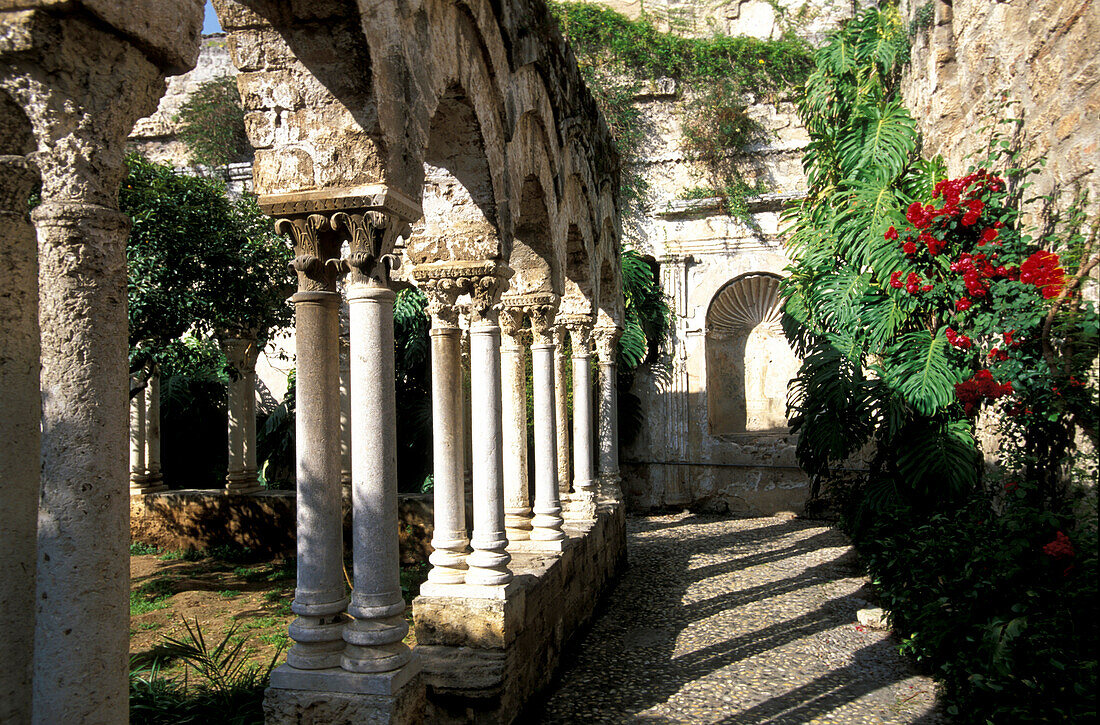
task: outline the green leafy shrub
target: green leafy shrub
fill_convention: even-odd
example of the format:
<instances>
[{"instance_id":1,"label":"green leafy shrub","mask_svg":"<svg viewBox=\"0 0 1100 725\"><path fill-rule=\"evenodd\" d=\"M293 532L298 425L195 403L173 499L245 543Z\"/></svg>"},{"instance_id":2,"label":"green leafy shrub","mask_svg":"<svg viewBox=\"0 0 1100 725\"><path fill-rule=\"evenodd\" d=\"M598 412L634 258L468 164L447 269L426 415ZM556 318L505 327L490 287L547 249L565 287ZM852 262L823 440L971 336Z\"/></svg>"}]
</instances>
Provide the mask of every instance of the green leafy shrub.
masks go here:
<instances>
[{"instance_id":1,"label":"green leafy shrub","mask_svg":"<svg viewBox=\"0 0 1100 725\"><path fill-rule=\"evenodd\" d=\"M1034 722L1091 722L1096 718L1096 650L1098 642L1096 571L1096 525L1077 527L1072 520L1033 505L1034 491L1025 483L999 501L975 491L957 506L914 521L914 512L904 507L881 512L856 542L885 608L892 612L894 628L902 638L902 649L927 666L942 684L949 711L962 722L989 723ZM1069 549L1052 547L1061 532L1068 532Z\"/></svg>"}]
</instances>

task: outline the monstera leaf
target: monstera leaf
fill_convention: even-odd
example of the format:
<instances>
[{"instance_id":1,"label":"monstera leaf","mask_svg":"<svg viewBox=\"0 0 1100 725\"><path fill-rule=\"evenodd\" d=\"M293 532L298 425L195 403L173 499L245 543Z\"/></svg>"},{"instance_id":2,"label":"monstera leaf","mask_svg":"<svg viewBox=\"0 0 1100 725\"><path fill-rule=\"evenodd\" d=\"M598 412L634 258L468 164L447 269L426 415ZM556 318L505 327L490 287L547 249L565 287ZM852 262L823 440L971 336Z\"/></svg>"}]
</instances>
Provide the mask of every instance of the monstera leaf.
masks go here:
<instances>
[{"instance_id":1,"label":"monstera leaf","mask_svg":"<svg viewBox=\"0 0 1100 725\"><path fill-rule=\"evenodd\" d=\"M930 416L955 401L954 385L962 379L948 357L948 342L945 336L933 334L925 330L905 334L889 349L881 367L883 377L891 387L899 392L907 402L921 415Z\"/></svg>"}]
</instances>

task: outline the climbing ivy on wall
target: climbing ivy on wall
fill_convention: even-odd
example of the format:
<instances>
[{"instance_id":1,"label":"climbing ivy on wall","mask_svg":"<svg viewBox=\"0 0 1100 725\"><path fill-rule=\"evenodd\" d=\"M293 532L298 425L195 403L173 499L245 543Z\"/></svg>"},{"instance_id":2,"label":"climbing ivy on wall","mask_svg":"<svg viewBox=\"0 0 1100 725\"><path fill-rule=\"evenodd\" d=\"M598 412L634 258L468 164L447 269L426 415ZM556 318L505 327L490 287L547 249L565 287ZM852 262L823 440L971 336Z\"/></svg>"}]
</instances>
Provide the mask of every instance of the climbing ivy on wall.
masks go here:
<instances>
[{"instance_id":1,"label":"climbing ivy on wall","mask_svg":"<svg viewBox=\"0 0 1100 725\"><path fill-rule=\"evenodd\" d=\"M252 151L245 132L243 110L235 76L225 76L203 83L189 96L174 120L180 124L178 135L188 148L193 164L212 167L220 167L229 163L246 160Z\"/></svg>"},{"instance_id":2,"label":"climbing ivy on wall","mask_svg":"<svg viewBox=\"0 0 1100 725\"><path fill-rule=\"evenodd\" d=\"M745 181L737 163L737 154L751 144L766 139L766 132L746 114L749 96L774 98L801 85L812 67L811 48L799 38L788 35L776 41L718 35L707 38L689 38L658 30L652 19L644 14L636 21L593 3L553 3L553 10L576 53L581 70L614 133L624 165L623 196L628 205L639 206L647 188L634 164L646 134L633 100L644 82L668 77L681 83L688 104L683 121L686 154L702 168L708 186L704 194L725 197L729 212L746 218L745 196L763 189Z\"/></svg>"}]
</instances>

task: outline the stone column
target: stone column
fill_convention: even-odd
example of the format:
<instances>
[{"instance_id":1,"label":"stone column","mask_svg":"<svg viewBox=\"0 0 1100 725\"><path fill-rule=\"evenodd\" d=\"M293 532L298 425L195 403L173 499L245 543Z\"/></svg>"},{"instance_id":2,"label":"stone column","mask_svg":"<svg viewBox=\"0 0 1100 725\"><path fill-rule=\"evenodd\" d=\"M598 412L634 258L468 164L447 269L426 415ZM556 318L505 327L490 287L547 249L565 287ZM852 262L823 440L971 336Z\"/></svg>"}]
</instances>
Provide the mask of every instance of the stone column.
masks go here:
<instances>
[{"instance_id":1,"label":"stone column","mask_svg":"<svg viewBox=\"0 0 1100 725\"><path fill-rule=\"evenodd\" d=\"M130 471L129 478L131 495L139 495L145 493L144 484L146 465L146 447L145 443L146 429L146 412L145 389L135 392L130 392L129 405L129 451ZM128 391L132 391L133 387L140 384L140 374L131 375Z\"/></svg>"},{"instance_id":2,"label":"stone column","mask_svg":"<svg viewBox=\"0 0 1100 725\"><path fill-rule=\"evenodd\" d=\"M130 219L118 211L117 192L123 176L125 141L136 120L153 112L164 89L164 69L186 70L197 54L202 10L197 3L172 3L176 19L172 38L154 37L137 21L121 32L111 27L154 12L151 3L135 2L136 12L115 14L110 21L64 6L0 14L0 93L21 108L33 128L37 148L32 158L42 177L41 203L31 214L38 240L41 420L41 455L31 458L40 467L33 718L34 723L126 723L128 715L129 529L127 458L128 383L126 242Z\"/></svg>"},{"instance_id":3,"label":"stone column","mask_svg":"<svg viewBox=\"0 0 1100 725\"><path fill-rule=\"evenodd\" d=\"M532 539L539 541L559 541L565 538L562 528L561 506L559 497L555 397L555 358L556 352L554 318L557 306L556 296L552 295L525 295L532 331L532 368L535 468L535 497Z\"/></svg>"},{"instance_id":4,"label":"stone column","mask_svg":"<svg viewBox=\"0 0 1100 725\"><path fill-rule=\"evenodd\" d=\"M502 424L500 358L500 330L495 305L506 282L507 268L492 262L470 269L471 320L470 339L471 378L471 419L474 526L471 544L473 551L467 559L468 569L465 582L476 585L499 585L508 583L513 577L507 566L512 557L505 551L508 541L505 533L502 460Z\"/></svg>"},{"instance_id":5,"label":"stone column","mask_svg":"<svg viewBox=\"0 0 1100 725\"><path fill-rule=\"evenodd\" d=\"M573 491L569 506L569 518L590 519L595 518L596 484L593 466L593 412L591 366L591 346L592 318L587 315L567 315L563 321L570 333L572 353L573 407L573 468L574 472Z\"/></svg>"},{"instance_id":6,"label":"stone column","mask_svg":"<svg viewBox=\"0 0 1100 725\"><path fill-rule=\"evenodd\" d=\"M339 346L340 350L340 417L341 483L345 492L350 495L352 482L351 401L351 377L350 344L348 335L341 334Z\"/></svg>"},{"instance_id":7,"label":"stone column","mask_svg":"<svg viewBox=\"0 0 1100 725\"><path fill-rule=\"evenodd\" d=\"M230 372L228 391L228 469L225 490L226 494L248 494L263 490L258 481L255 451L256 442L255 423L256 418L255 405L256 392L255 367L258 354L258 345L254 336L223 336L218 340L227 359Z\"/></svg>"},{"instance_id":8,"label":"stone column","mask_svg":"<svg viewBox=\"0 0 1100 725\"><path fill-rule=\"evenodd\" d=\"M617 375L616 355L617 351L617 342L621 334L621 329L616 326L600 325L594 329L595 344L599 362L599 473L600 489L599 498L601 503L616 503L622 500L618 455Z\"/></svg>"},{"instance_id":9,"label":"stone column","mask_svg":"<svg viewBox=\"0 0 1100 725\"><path fill-rule=\"evenodd\" d=\"M300 214L276 220L276 230L293 238L296 257L291 265L298 275L298 290L291 299L295 306L296 375L297 584L291 610L298 615L288 630L294 642L286 657L290 669L309 670L340 667L344 646L343 631L347 619L343 613L348 602L344 583L340 473L338 310L340 301L336 286L336 265L329 264L339 253L339 241L331 230L328 219L320 214ZM275 202L261 196L261 207L272 216L301 208L292 203Z\"/></svg>"},{"instance_id":10,"label":"stone column","mask_svg":"<svg viewBox=\"0 0 1100 725\"><path fill-rule=\"evenodd\" d=\"M27 201L38 174L22 155L0 155L0 222L4 235L4 252L0 257L0 277L5 281L0 291L0 385L5 412L0 417L0 440L4 441L0 462L0 486L4 494L0 512L0 620L5 623L5 636L0 639L0 661L6 663L0 670L0 723L23 723L31 720L33 649L35 620L36 516L39 492L41 397L39 392L38 265L35 232L29 221ZM16 141L19 122L28 125L18 109L6 108L5 98L0 94L0 121L9 137L3 142ZM27 126L24 139L13 148L0 145L0 153L28 150L33 141Z\"/></svg>"},{"instance_id":11,"label":"stone column","mask_svg":"<svg viewBox=\"0 0 1100 725\"><path fill-rule=\"evenodd\" d=\"M428 580L434 584L460 584L465 581L469 543L466 526L464 423L464 393L461 353L461 331L455 302L459 293L454 281L444 271L418 268L412 274L428 297L428 311L431 317L431 366L432 388L434 528Z\"/></svg>"},{"instance_id":12,"label":"stone column","mask_svg":"<svg viewBox=\"0 0 1100 725\"><path fill-rule=\"evenodd\" d=\"M155 370L148 380L145 392L145 479L144 491L148 493L167 489L163 482L163 475L161 463L161 431L160 408L160 376L159 371Z\"/></svg>"},{"instance_id":13,"label":"stone column","mask_svg":"<svg viewBox=\"0 0 1100 725\"><path fill-rule=\"evenodd\" d=\"M502 333L501 361L503 465L506 533L510 542L528 540L531 533L531 506L528 482L527 453L526 369L525 358L525 346L531 332L522 328L524 315L522 307L510 306L506 300L499 317Z\"/></svg>"},{"instance_id":14,"label":"stone column","mask_svg":"<svg viewBox=\"0 0 1100 725\"><path fill-rule=\"evenodd\" d=\"M397 259L389 254L404 223L396 216L378 211L335 213L331 223L342 230L350 241L350 252L344 263L348 276L352 429L352 488L353 588L348 612L353 619L344 629L345 649L341 666L346 670L365 674L396 671L411 660L411 650L402 641L409 629L403 615L405 607L400 584L396 455L396 421L393 307L395 294L389 287L390 269Z\"/></svg>"},{"instance_id":15,"label":"stone column","mask_svg":"<svg viewBox=\"0 0 1100 725\"><path fill-rule=\"evenodd\" d=\"M570 499L571 479L571 468L568 389L567 372L567 354L565 348L565 329L559 325L554 330L555 353L554 358L554 385L555 431L557 447L557 474L559 497L562 502L566 502Z\"/></svg>"}]
</instances>

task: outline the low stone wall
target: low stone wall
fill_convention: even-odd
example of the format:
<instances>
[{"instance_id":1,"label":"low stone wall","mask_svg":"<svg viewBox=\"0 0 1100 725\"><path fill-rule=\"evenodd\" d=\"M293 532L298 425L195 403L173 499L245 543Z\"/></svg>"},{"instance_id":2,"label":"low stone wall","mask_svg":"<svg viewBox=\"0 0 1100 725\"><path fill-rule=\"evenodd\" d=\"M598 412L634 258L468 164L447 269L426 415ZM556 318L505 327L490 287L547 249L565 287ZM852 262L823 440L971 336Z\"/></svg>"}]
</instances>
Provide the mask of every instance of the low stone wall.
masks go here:
<instances>
[{"instance_id":1,"label":"low stone wall","mask_svg":"<svg viewBox=\"0 0 1100 725\"><path fill-rule=\"evenodd\" d=\"M559 663L564 645L589 618L626 558L625 519L622 505L601 510L593 527L586 531L567 528L568 537L560 553L539 552L524 548L534 542L521 542L511 545L513 581L493 598L486 596L443 596L423 594L413 602L414 623L427 693L425 723L511 723L531 697L549 684ZM467 587L452 585L457 592Z\"/></svg>"},{"instance_id":2,"label":"low stone wall","mask_svg":"<svg viewBox=\"0 0 1100 725\"><path fill-rule=\"evenodd\" d=\"M626 461L621 463L624 498L630 511L641 512L685 508L702 513L729 513L752 516L768 516L784 513L799 513L804 509L809 493L809 478L796 466L774 466L692 463L637 463Z\"/></svg>"},{"instance_id":3,"label":"low stone wall","mask_svg":"<svg viewBox=\"0 0 1100 725\"><path fill-rule=\"evenodd\" d=\"M218 490L176 490L130 497L131 541L153 545L163 550L208 549L220 546L246 547L258 554L289 554L295 551L296 523L296 499L293 491L266 491L253 494L231 495ZM432 494L400 494L399 499L399 532L402 564L425 562L432 550L430 545L434 519ZM345 497L344 514L345 542L350 541L350 501Z\"/></svg>"}]
</instances>

